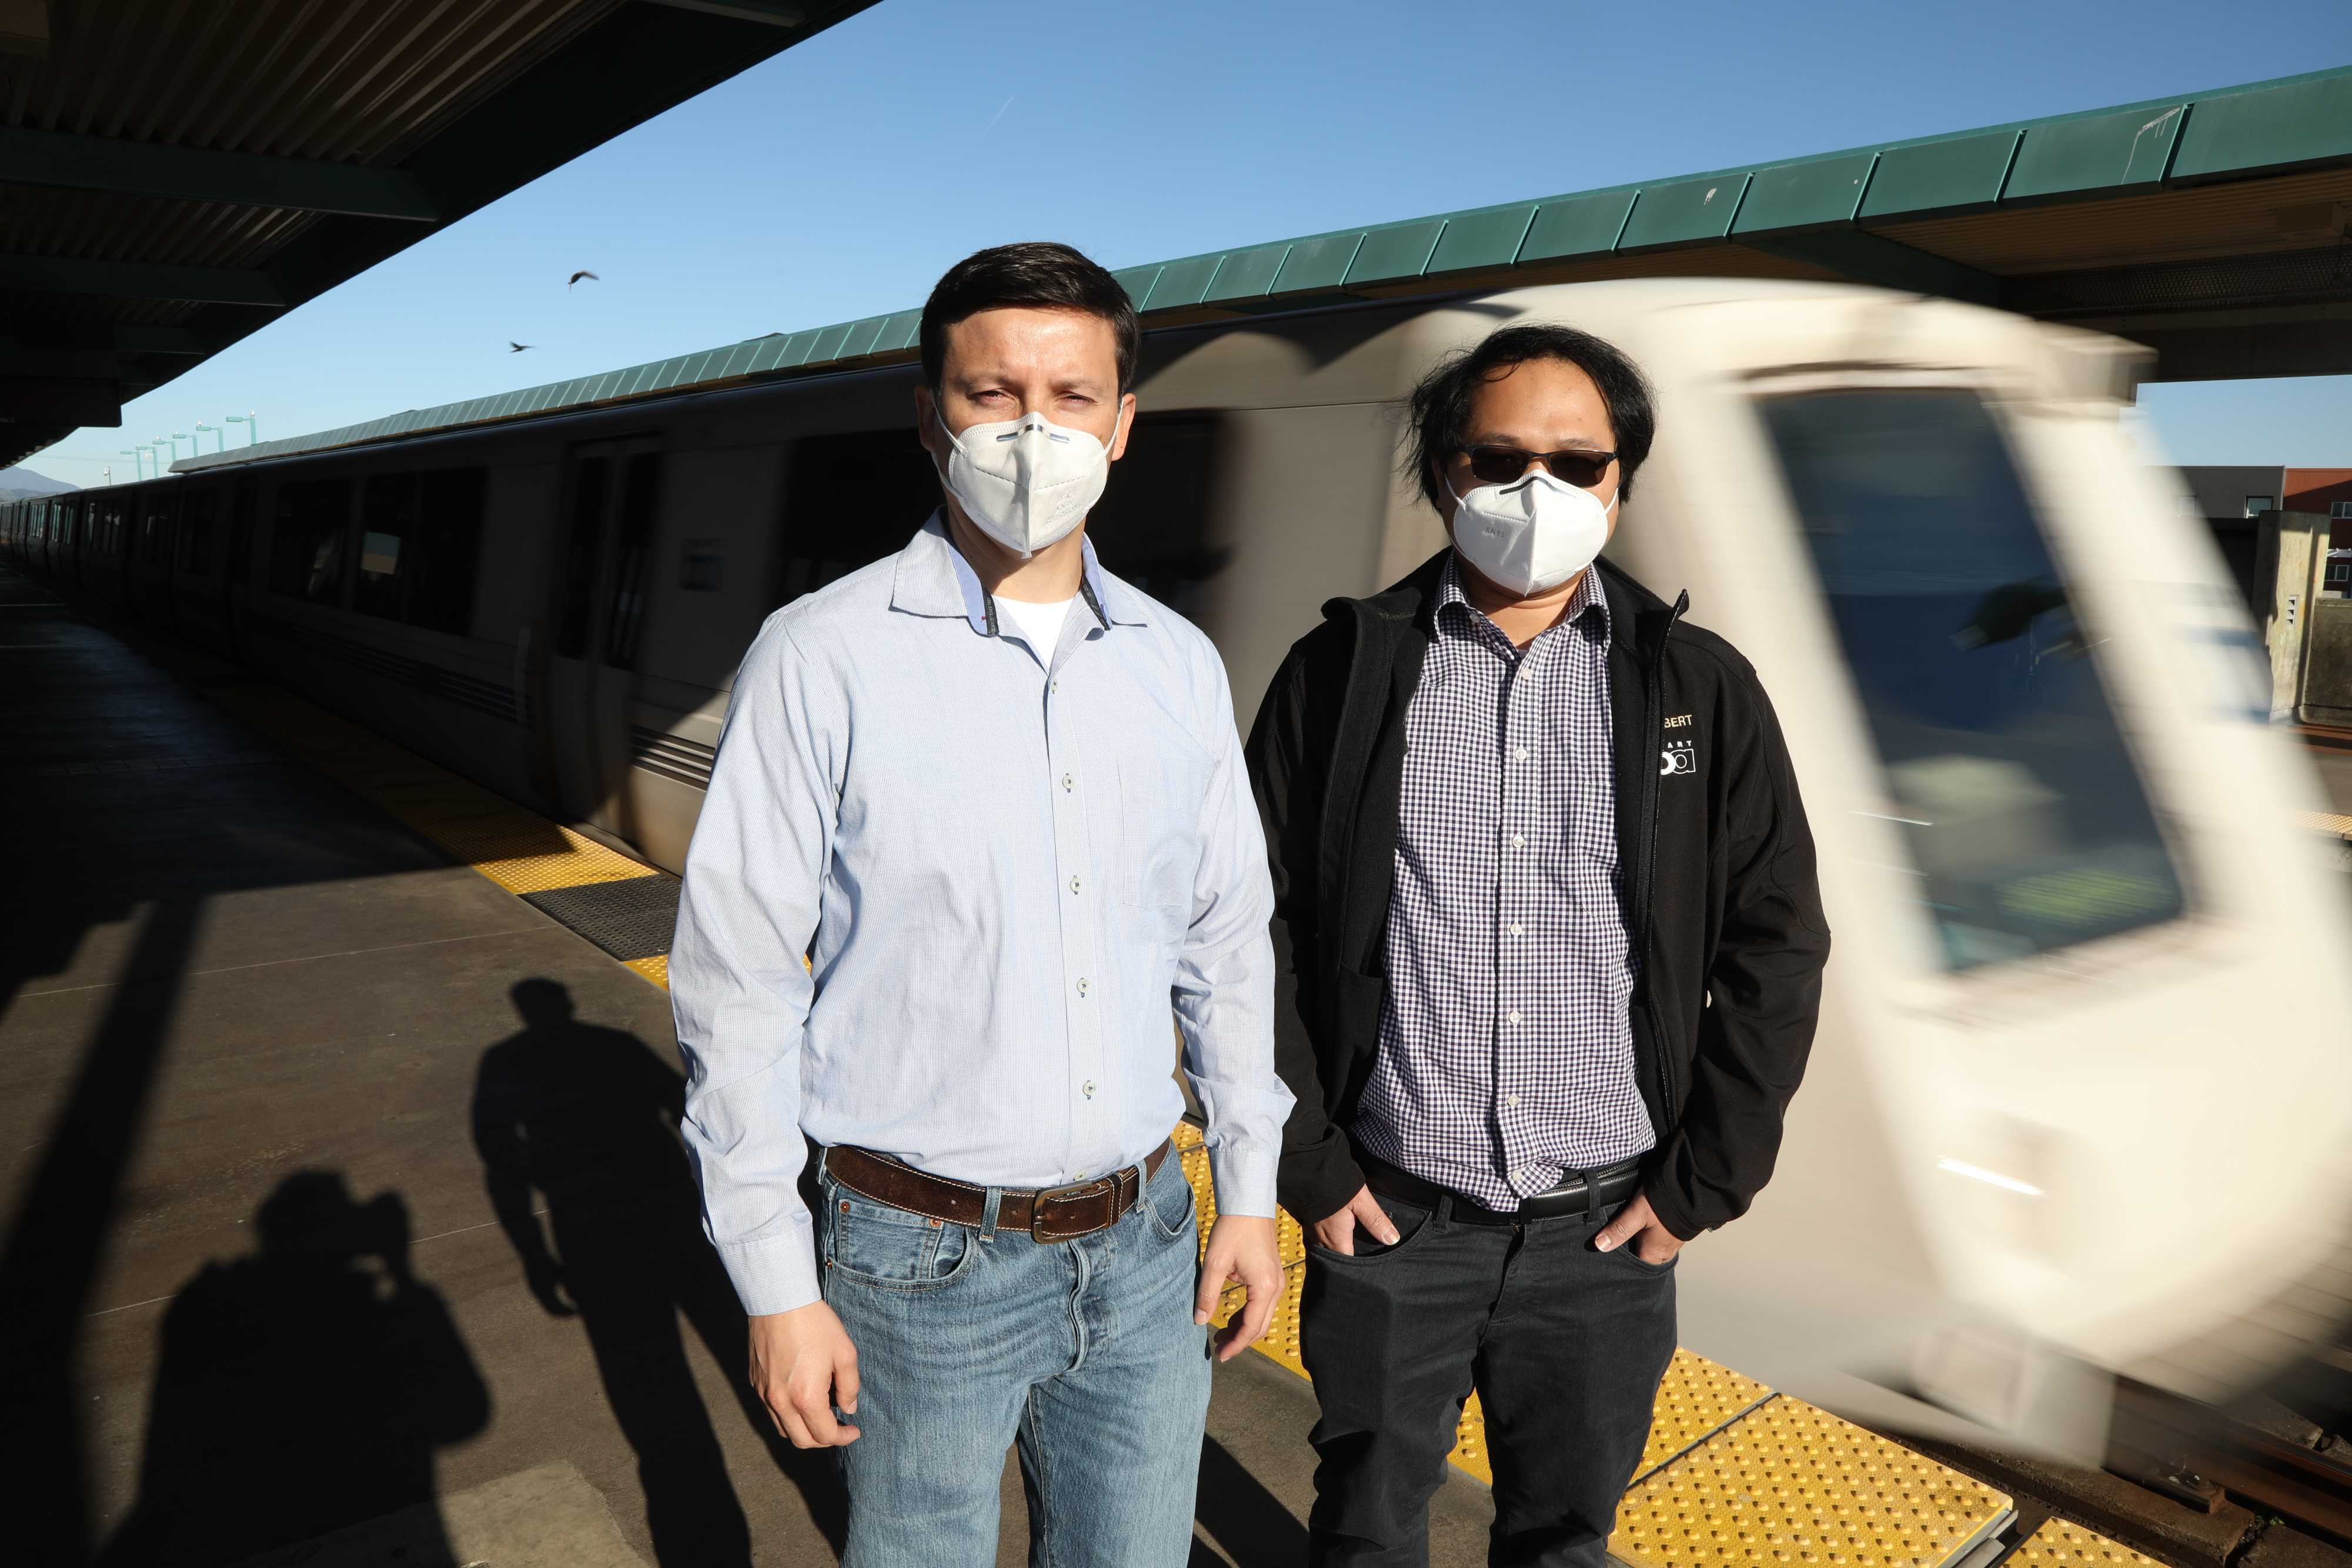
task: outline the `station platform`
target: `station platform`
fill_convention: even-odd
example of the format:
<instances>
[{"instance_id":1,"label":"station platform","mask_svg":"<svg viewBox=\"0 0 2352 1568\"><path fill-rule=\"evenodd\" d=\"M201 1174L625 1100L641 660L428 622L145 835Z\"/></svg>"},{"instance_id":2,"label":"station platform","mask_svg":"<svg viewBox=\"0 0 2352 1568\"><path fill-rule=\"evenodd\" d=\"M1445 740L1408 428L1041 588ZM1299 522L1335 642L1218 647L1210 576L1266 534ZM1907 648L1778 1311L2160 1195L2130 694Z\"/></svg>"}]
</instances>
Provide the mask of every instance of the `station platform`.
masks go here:
<instances>
[{"instance_id":1,"label":"station platform","mask_svg":"<svg viewBox=\"0 0 2352 1568\"><path fill-rule=\"evenodd\" d=\"M702 1237L674 1125L681 1093L664 987L676 880L575 831L547 821L241 670L0 571L0 833L13 885L0 958L0 1466L17 1501L0 1523L0 1560L74 1563L688 1565L831 1561L842 1512L830 1459L786 1446L745 1391L741 1317ZM2121 1568L2151 1561L1927 1456L1685 1352L1671 1371L1611 1550L1623 1563L1669 1568L1793 1563L1875 1568ZM1296 1354L1302 1237L1283 1222L1291 1288L1264 1351L1220 1368L1205 1441L1193 1562L1245 1567L1303 1560L1315 1401ZM1484 1563L1489 1475L1474 1398L1432 1521L1433 1563ZM1197 1134L1177 1129L1204 1222L1215 1212ZM1008 1467L1004 1563L1022 1562L1021 1486Z\"/></svg>"}]
</instances>

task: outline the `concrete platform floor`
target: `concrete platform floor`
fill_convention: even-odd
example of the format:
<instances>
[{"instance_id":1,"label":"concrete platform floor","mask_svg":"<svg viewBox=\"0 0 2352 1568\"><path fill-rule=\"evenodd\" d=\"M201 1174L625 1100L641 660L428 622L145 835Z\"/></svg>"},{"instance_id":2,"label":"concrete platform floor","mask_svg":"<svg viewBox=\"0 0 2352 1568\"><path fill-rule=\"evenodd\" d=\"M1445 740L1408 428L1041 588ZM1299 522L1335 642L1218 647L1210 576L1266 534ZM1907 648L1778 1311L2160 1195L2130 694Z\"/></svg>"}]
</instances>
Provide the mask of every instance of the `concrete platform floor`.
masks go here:
<instances>
[{"instance_id":1,"label":"concrete platform floor","mask_svg":"<svg viewBox=\"0 0 2352 1568\"><path fill-rule=\"evenodd\" d=\"M671 1568L830 1562L841 1511L829 1461L783 1446L742 1394L742 1319L697 1228L693 1190L672 1129L680 1088L665 995L583 940L230 720L202 695L244 672L0 576L0 1475L8 1478L0 1559L28 1563L399 1563L409 1568L632 1561ZM1273 1364L1248 1356L1221 1371L1205 1447L1196 1563L1296 1563L1311 1472L1311 1392ZM1450 1475L1436 1506L1437 1563L1482 1562L1487 1501L1475 1483ZM1008 1470L1005 1563L1023 1561L1019 1485Z\"/></svg>"}]
</instances>

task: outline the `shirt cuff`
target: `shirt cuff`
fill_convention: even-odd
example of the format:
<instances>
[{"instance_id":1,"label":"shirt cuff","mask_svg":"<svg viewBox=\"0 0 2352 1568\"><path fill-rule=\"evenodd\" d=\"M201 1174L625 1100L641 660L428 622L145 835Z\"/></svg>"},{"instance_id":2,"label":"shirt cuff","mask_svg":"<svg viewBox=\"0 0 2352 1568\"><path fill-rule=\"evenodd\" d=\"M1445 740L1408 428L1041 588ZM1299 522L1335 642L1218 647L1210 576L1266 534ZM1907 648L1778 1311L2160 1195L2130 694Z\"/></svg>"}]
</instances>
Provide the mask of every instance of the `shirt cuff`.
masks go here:
<instances>
[{"instance_id":1,"label":"shirt cuff","mask_svg":"<svg viewBox=\"0 0 2352 1568\"><path fill-rule=\"evenodd\" d=\"M1276 1192L1278 1154L1250 1149L1219 1146L1209 1151L1218 1212L1222 1215L1273 1218L1276 1214Z\"/></svg>"},{"instance_id":2,"label":"shirt cuff","mask_svg":"<svg viewBox=\"0 0 2352 1568\"><path fill-rule=\"evenodd\" d=\"M806 1216L797 1216L784 1236L754 1241L722 1245L717 1249L747 1316L765 1316L794 1310L821 1301L822 1295L811 1223Z\"/></svg>"}]
</instances>

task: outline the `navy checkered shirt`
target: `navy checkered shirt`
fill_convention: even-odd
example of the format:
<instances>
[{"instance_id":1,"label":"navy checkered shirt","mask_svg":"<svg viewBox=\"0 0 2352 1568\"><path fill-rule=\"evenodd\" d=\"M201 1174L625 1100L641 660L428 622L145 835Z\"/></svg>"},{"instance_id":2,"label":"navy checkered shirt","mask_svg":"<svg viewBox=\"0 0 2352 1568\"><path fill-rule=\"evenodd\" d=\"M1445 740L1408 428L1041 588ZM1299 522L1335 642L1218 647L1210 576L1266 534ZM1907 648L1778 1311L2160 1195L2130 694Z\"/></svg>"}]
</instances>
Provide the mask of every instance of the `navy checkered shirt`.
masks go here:
<instances>
[{"instance_id":1,"label":"navy checkered shirt","mask_svg":"<svg viewBox=\"0 0 2352 1568\"><path fill-rule=\"evenodd\" d=\"M1650 1149L1655 1137L1638 1090L1629 1016L1633 967L1619 885L1606 664L1612 624L1596 573L1589 570L1561 620L1520 651L1463 596L1455 560L1444 565L1433 640L1410 707L1386 949L1387 981L1376 1061L1351 1132L1372 1156L1502 1211L1559 1183L1565 1173L1608 1166Z\"/></svg>"}]
</instances>

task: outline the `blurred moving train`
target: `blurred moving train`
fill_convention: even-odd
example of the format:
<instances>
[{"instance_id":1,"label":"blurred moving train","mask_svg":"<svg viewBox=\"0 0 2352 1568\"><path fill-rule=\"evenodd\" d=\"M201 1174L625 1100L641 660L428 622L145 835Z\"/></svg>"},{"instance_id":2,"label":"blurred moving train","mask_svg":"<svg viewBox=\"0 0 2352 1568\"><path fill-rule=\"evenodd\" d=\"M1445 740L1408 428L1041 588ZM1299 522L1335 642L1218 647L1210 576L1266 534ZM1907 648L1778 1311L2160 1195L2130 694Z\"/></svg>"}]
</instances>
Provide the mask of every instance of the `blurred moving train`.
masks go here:
<instances>
[{"instance_id":1,"label":"blurred moving train","mask_svg":"<svg viewBox=\"0 0 2352 1568\"><path fill-rule=\"evenodd\" d=\"M1751 656L1777 703L1810 806L1836 941L1819 1039L1775 1181L1746 1219L1691 1247L1681 1270L1685 1343L1752 1375L1878 1424L2095 1454L2114 1370L2199 1398L2246 1385L2331 1324L2326 1276L2352 1196L2352 1060L2344 1017L2302 999L2350 946L2340 892L2293 826L2317 789L2291 741L2263 725L2268 678L2220 557L2122 427L2144 354L2122 341L1948 302L1820 285L1660 279L1573 285L1443 301L1365 305L1154 330L1146 339L1138 432L1092 527L1104 562L1205 627L1227 658L1244 727L1281 653L1331 595L1372 591L1443 546L1442 530L1397 469L1398 398L1439 354L1513 319L1569 320L1620 342L1657 381L1662 432L1611 554ZM252 462L5 508L0 532L15 559L207 643L483 783L675 869L683 862L738 658L772 609L897 548L937 503L937 481L911 431L917 367L904 362L582 409Z\"/></svg>"}]
</instances>

